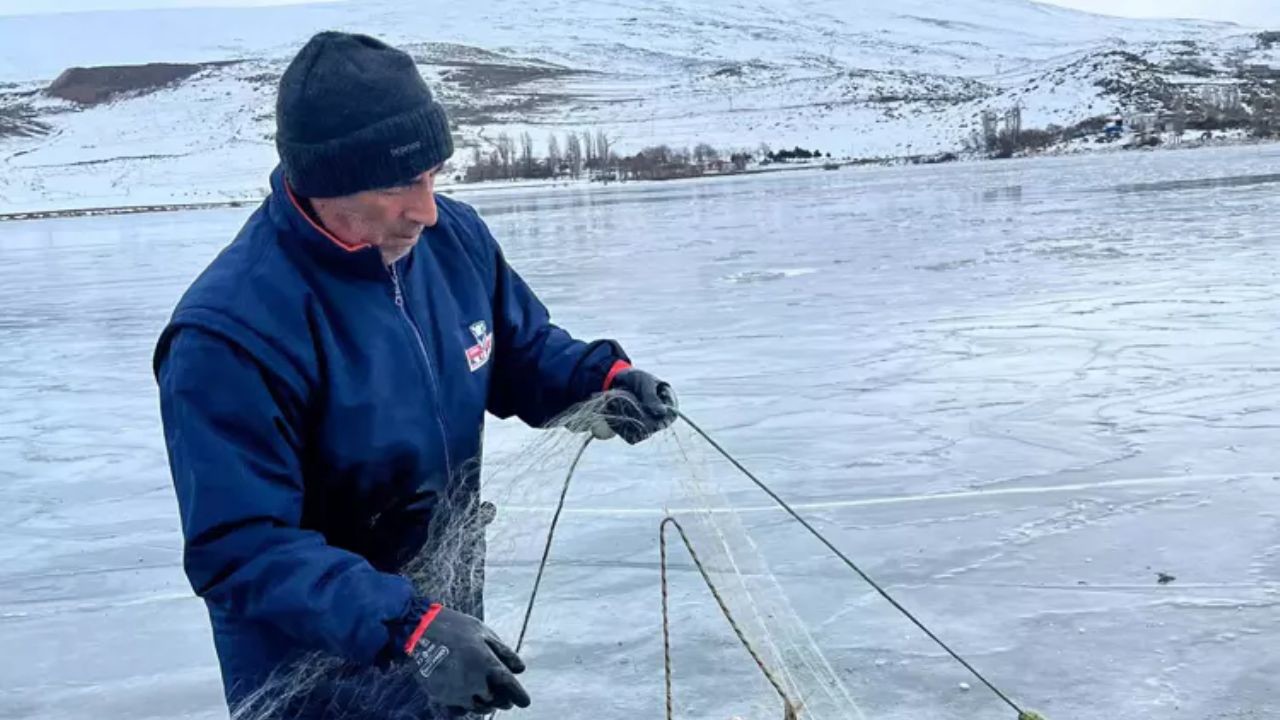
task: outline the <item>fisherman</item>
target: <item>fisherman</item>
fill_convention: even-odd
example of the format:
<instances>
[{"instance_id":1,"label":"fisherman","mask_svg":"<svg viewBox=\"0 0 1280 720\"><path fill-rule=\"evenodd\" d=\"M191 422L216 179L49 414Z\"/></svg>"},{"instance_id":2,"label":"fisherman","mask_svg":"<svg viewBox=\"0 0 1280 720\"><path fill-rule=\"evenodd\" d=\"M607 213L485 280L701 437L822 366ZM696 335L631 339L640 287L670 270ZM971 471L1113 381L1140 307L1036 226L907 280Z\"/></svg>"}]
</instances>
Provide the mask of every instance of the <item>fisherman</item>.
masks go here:
<instances>
[{"instance_id":1,"label":"fisherman","mask_svg":"<svg viewBox=\"0 0 1280 720\"><path fill-rule=\"evenodd\" d=\"M582 342L551 322L546 308L513 268L473 207L434 193L436 175L453 151L449 120L408 54L367 36L324 31L310 39L291 62L278 85L276 144L280 163L271 175L271 194L184 294L157 344L154 360L165 436L184 537L184 567L194 592L206 601L228 705L242 716L255 705L254 717L423 719L528 706L530 698L516 678L524 664L482 621L481 575L464 573L463 588L406 574L411 559L430 567L446 528L461 515L476 514L484 414L517 418L537 428L590 399L605 398L608 410L592 432L638 443L673 422L675 401L668 385L632 365L620 345L610 340ZM462 553L483 556L483 523Z\"/></svg>"}]
</instances>

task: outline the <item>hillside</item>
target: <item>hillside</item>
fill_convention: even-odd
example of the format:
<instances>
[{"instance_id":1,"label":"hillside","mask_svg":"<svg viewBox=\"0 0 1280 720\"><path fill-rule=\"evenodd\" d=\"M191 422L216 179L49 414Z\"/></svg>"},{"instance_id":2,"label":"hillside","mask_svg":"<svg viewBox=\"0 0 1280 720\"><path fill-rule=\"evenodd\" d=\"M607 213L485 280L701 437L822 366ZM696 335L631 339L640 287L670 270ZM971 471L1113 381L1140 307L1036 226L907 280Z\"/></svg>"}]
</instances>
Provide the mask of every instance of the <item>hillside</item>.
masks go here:
<instances>
[{"instance_id":1,"label":"hillside","mask_svg":"<svg viewBox=\"0 0 1280 720\"><path fill-rule=\"evenodd\" d=\"M663 143L682 148L704 142L722 150L801 146L848 158L918 155L959 149L974 134L981 111L1022 107L1023 127L1070 126L1100 115L1198 109L1223 86L1242 113L1272 107L1280 53L1273 36L1219 23L1117 20L1020 0L903 1L891 9L835 0L704 2L552 0L531 13L512 0L465 4L424 12L407 0L369 0L283 7L92 13L0 18L0 208L15 210L246 198L262 192L273 157L274 84L296 47L319 28L367 31L408 48L453 112L461 147L454 170L467 164L475 146L487 155L499 134L530 134L540 155L551 133L603 131L620 154Z\"/></svg>"}]
</instances>

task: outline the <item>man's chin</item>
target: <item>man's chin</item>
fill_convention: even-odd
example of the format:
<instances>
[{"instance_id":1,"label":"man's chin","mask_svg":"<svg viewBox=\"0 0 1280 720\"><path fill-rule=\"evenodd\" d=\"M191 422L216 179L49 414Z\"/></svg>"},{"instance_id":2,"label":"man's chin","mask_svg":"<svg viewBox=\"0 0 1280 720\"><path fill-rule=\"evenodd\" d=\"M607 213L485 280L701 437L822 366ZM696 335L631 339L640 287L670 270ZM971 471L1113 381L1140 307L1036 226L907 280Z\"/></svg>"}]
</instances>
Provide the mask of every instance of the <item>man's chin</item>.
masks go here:
<instances>
[{"instance_id":1,"label":"man's chin","mask_svg":"<svg viewBox=\"0 0 1280 720\"><path fill-rule=\"evenodd\" d=\"M419 241L421 235L416 235L411 237L395 237L388 239L382 246L392 250L402 250L406 251L413 248Z\"/></svg>"},{"instance_id":2,"label":"man's chin","mask_svg":"<svg viewBox=\"0 0 1280 720\"><path fill-rule=\"evenodd\" d=\"M379 248L384 259L389 263L394 262L408 255L417 244L418 238L411 239L399 238L390 239L382 243Z\"/></svg>"}]
</instances>

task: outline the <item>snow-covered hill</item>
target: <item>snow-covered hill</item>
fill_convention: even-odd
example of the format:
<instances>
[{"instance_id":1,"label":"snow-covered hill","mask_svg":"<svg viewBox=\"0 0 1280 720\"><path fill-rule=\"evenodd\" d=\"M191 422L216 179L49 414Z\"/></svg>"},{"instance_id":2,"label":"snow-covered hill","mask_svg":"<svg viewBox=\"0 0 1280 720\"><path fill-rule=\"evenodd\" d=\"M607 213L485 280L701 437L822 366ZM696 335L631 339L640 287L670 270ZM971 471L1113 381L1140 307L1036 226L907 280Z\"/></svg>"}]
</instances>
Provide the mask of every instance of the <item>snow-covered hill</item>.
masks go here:
<instances>
[{"instance_id":1,"label":"snow-covered hill","mask_svg":"<svg viewBox=\"0 0 1280 720\"><path fill-rule=\"evenodd\" d=\"M411 50L451 109L461 139L460 164L470 156L469 144L487 148L500 133L531 133L540 152L550 133L603 130L622 153L665 142L679 147L705 142L722 149L802 146L849 157L921 154L955 149L975 130L981 110L1022 106L1025 127L1073 124L1100 114L1162 109L1172 95L1169 87L1221 83L1241 85L1244 103L1272 92L1267 68L1280 68L1280 54L1265 37L1237 26L1205 22L1125 20L1086 14L1021 0L913 0L876 4L842 0L630 1L552 0L534 5L508 0L424 6L410 0L363 0L283 7L89 13L0 18L0 211L243 198L260 193L274 158L272 104L275 80L296 48L317 29L338 28L372 33ZM47 96L46 89L66 68L153 63L197 63L185 80L123 94L91 107Z\"/></svg>"}]
</instances>

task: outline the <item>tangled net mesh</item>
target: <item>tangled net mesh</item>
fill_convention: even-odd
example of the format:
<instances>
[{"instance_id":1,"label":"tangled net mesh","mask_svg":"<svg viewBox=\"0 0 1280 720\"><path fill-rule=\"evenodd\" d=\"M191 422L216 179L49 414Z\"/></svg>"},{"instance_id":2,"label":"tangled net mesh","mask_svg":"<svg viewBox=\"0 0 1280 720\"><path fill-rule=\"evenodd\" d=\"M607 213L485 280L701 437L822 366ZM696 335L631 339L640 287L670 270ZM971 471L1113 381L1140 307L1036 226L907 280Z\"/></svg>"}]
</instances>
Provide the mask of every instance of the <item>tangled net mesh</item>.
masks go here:
<instances>
[{"instance_id":1,"label":"tangled net mesh","mask_svg":"<svg viewBox=\"0 0 1280 720\"><path fill-rule=\"evenodd\" d=\"M799 710L799 718L817 720L865 718L792 605L730 499L736 496L759 502L731 467L714 457L688 429L679 424L634 448L614 440L587 448L568 497L522 655L530 669L520 678L534 699L532 708L509 714L513 718L664 718L663 656L659 583L658 525L666 514L678 519L738 627ZM480 615L514 648L553 514L571 462L591 428L602 422L608 398L601 397L572 410L543 431L520 431L533 439L500 447L485 462L483 492L475 492L479 467L463 468L453 490L434 517L426 548L401 571L420 591L454 608ZM783 717L783 702L738 641L678 537L668 536L674 717L723 720ZM355 666L315 653L281 672L231 710L233 720L274 720L278 718L430 718L435 710L425 707L407 665L386 670ZM387 707L417 708L399 714Z\"/></svg>"}]
</instances>

